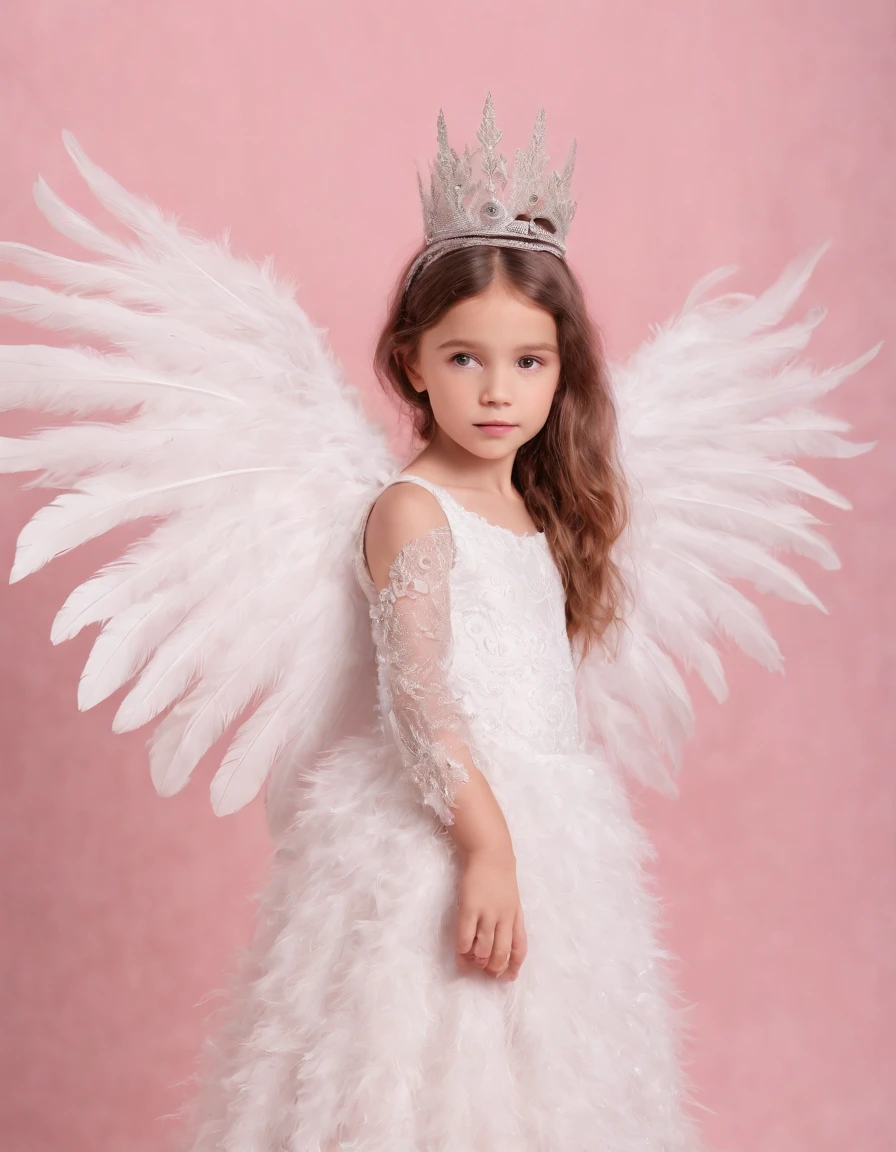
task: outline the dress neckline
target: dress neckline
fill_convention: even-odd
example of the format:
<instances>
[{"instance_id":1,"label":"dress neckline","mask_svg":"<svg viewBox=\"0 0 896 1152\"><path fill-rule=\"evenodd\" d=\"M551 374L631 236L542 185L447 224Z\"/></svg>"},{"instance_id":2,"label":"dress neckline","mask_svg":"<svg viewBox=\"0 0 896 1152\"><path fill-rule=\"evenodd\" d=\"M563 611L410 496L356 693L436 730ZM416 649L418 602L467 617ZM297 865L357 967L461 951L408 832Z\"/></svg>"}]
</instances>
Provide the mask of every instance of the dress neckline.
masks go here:
<instances>
[{"instance_id":1,"label":"dress neckline","mask_svg":"<svg viewBox=\"0 0 896 1152\"><path fill-rule=\"evenodd\" d=\"M546 539L545 532L541 530L524 533L518 533L511 529L491 522L487 518L463 505L452 493L442 486L428 479L409 472L396 474L397 479L405 478L420 480L436 489L452 502L456 509L461 513L481 523L494 531L505 535L517 541L542 540Z\"/></svg>"}]
</instances>

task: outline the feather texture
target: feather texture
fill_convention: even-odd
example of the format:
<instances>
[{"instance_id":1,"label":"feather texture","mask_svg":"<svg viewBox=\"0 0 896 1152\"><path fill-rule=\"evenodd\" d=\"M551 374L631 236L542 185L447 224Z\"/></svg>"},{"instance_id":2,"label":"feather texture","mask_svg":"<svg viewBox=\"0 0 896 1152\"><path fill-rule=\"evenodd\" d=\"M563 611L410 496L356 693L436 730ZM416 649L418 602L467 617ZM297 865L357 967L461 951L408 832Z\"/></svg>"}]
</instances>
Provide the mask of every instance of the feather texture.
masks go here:
<instances>
[{"instance_id":1,"label":"feather texture","mask_svg":"<svg viewBox=\"0 0 896 1152\"><path fill-rule=\"evenodd\" d=\"M111 236L60 200L40 178L33 189L39 208L57 230L96 257L82 262L11 242L0 243L0 258L55 287L0 281L0 312L52 330L88 336L86 346L9 345L0 348L0 408L38 410L76 421L16 439L0 438L0 472L36 474L28 483L60 491L20 533L11 579L16 581L77 546L132 520L151 524L146 536L70 593L52 626L54 644L101 624L79 685L79 707L89 708L130 684L113 722L116 731L132 730L161 717L151 741L151 778L164 796L182 789L199 759L238 721L211 787L214 810L223 815L249 802L283 758L315 753L350 700L369 689L371 648L364 604L351 572L351 544L365 500L396 471L382 431L370 422L317 329L270 266L234 257L226 240L209 242L119 186L65 132L64 145L100 204L131 232L128 243ZM850 502L794 462L801 457L853 457L873 447L843 438L851 427L812 406L875 356L880 344L852 362L818 372L800 356L826 311L816 307L795 323L781 324L807 284L826 244L793 261L762 295L708 293L737 269L723 267L700 278L677 316L653 332L626 364L613 366L624 467L632 492L633 517L616 555L633 592L633 608L608 659L599 647L580 666L579 683L585 728L613 759L645 782L671 793L694 715L681 670L694 670L719 701L728 694L719 647L727 639L770 669L781 670L783 657L758 608L734 585L738 580L796 603L825 606L778 554L792 550L831 570L839 560L801 500L809 496L845 510Z\"/></svg>"},{"instance_id":2,"label":"feather texture","mask_svg":"<svg viewBox=\"0 0 896 1152\"><path fill-rule=\"evenodd\" d=\"M830 570L840 566L833 548L815 527L822 522L798 502L808 496L845 510L850 502L793 462L800 457L853 457L875 446L841 438L851 427L810 407L876 356L880 343L852 362L817 372L800 355L826 311L814 307L800 320L779 326L802 292L828 244L823 243L789 264L777 281L758 297L734 292L705 300L706 293L737 269L728 266L705 275L691 291L681 312L640 346L626 364L613 366L623 466L632 492L632 519L615 555L632 590L632 608L618 635L595 647L579 666L579 692L585 732L621 767L666 794L675 795L683 747L693 728L693 707L677 667L696 671L718 701L726 698L727 688L717 646L726 638L771 670L782 670L782 656L759 609L730 582L747 580L756 590L826 611L821 601L777 554L791 550Z\"/></svg>"},{"instance_id":3,"label":"feather texture","mask_svg":"<svg viewBox=\"0 0 896 1152\"><path fill-rule=\"evenodd\" d=\"M19 580L58 556L120 525L139 520L150 524L146 536L69 594L53 625L52 641L68 639L90 624L102 624L79 683L78 707L89 708L130 683L114 719L115 731L135 729L166 713L151 738L152 781L163 796L182 789L199 759L239 720L211 786L213 809L222 816L251 801L287 751L292 758L314 754L351 694L364 691L360 670L364 654L372 661L366 605L351 571L351 546L364 500L396 470L381 429L371 423L314 325L266 262L237 259L224 239L217 244L187 231L152 204L128 193L89 159L68 131L63 143L95 197L133 236L128 243L106 234L63 202L39 178L34 198L51 225L97 258L81 262L16 243L0 243L0 258L54 286L0 281L0 312L45 328L88 337L85 347L5 346L0 351L0 408L30 409L77 418L75 423L0 442L0 471L39 473L31 484L61 491L22 528L10 580Z\"/></svg>"}]
</instances>

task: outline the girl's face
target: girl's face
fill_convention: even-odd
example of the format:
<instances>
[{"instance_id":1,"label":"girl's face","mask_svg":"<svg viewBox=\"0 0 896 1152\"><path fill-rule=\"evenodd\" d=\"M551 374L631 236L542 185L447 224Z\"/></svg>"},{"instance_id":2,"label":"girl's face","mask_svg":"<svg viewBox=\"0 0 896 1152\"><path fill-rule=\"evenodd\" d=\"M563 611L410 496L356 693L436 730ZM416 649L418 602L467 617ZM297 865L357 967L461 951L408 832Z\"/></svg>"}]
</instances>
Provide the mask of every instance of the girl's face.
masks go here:
<instances>
[{"instance_id":1,"label":"girl's face","mask_svg":"<svg viewBox=\"0 0 896 1152\"><path fill-rule=\"evenodd\" d=\"M407 366L407 374L417 392L427 391L438 429L436 435L445 435L472 454L483 459L499 459L512 454L544 427L561 372L555 319L550 313L510 291L505 282L496 277L482 294L459 302L420 337L415 358ZM496 423L510 427L495 429Z\"/></svg>"}]
</instances>

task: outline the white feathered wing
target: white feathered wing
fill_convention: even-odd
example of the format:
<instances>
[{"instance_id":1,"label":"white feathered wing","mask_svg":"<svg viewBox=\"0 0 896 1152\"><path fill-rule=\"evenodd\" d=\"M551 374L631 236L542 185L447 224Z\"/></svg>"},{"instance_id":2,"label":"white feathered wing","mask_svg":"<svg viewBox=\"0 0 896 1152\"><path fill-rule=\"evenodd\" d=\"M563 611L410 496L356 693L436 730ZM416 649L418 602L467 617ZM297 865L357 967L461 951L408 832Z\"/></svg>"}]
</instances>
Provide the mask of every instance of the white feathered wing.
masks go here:
<instances>
[{"instance_id":1,"label":"white feathered wing","mask_svg":"<svg viewBox=\"0 0 896 1152\"><path fill-rule=\"evenodd\" d=\"M316 329L269 267L234 257L227 248L178 227L153 205L126 192L88 158L68 131L64 144L96 198L133 235L125 242L108 235L57 198L41 178L35 184L36 203L55 228L95 256L79 262L15 243L0 243L0 258L58 286L54 289L16 282L0 283L0 312L51 329L87 335L96 347L3 346L0 350L0 409L35 409L79 420L18 439L0 438L0 471L40 473L31 483L64 491L32 517L19 536L11 582L37 570L51 559L120 524L149 517L155 521L146 536L72 592L56 617L51 638L58 643L96 621L103 624L80 680L78 706L88 709L133 680L115 716L115 731L134 730L170 709L152 733L152 780L162 796L179 792L204 753L239 719L211 785L212 807L221 816L241 808L258 793L273 766L296 763L320 750L348 710L369 695L373 657L366 603L351 573L351 542L365 498L396 469L381 429L370 422Z\"/></svg>"},{"instance_id":2,"label":"white feathered wing","mask_svg":"<svg viewBox=\"0 0 896 1152\"><path fill-rule=\"evenodd\" d=\"M785 599L826 609L797 574L775 555L789 549L830 569L840 567L834 549L813 526L821 522L799 503L807 495L847 510L850 502L792 462L801 457L853 457L875 446L843 439L851 425L816 411L812 404L876 356L880 344L852 362L817 372L800 355L826 310L816 307L795 323L778 326L799 297L828 242L790 263L777 282L757 298L732 292L703 301L707 291L737 268L721 268L699 280L680 313L646 340L625 365L613 366L623 465L631 488L632 520L615 553L632 593L633 605L624 625L585 658L579 669L580 706L588 742L602 745L612 762L666 795L676 795L683 745L692 732L693 707L680 669L695 670L720 702L728 692L717 645L725 637L770 669L780 670L783 657L758 608L733 585L739 579Z\"/></svg>"}]
</instances>

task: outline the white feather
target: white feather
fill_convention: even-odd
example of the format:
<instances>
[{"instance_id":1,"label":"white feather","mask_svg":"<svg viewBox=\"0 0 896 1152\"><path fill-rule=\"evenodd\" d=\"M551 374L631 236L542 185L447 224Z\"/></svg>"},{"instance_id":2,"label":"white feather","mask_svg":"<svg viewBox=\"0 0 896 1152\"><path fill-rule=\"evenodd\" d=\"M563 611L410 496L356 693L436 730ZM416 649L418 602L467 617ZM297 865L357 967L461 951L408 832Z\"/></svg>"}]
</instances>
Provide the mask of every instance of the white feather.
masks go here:
<instances>
[{"instance_id":1,"label":"white feather","mask_svg":"<svg viewBox=\"0 0 896 1152\"><path fill-rule=\"evenodd\" d=\"M372 660L365 608L345 563L363 503L396 469L382 430L370 422L323 339L269 264L235 258L225 239L214 243L183 229L152 204L129 194L89 159L67 131L64 144L98 202L134 235L119 241L66 205L39 179L34 198L52 226L98 258L79 261L15 243L0 243L0 258L59 287L0 282L0 312L47 328L87 336L88 347L4 346L0 352L0 407L33 409L77 418L75 423L18 439L0 439L0 471L37 473L31 484L62 491L21 530L12 581L119 525L141 520L146 536L71 593L53 623L53 642L69 638L91 623L103 623L79 684L79 707L88 708L133 681L113 720L117 732L139 727L171 709L157 729L150 769L159 792L170 795L185 784L195 765L240 716L242 724L222 753L222 766L211 787L216 812L233 812L254 797L282 756L314 756L334 719L373 668L359 669L359 651ZM323 648L336 653L327 664L318 659ZM102 423L82 419L99 412Z\"/></svg>"},{"instance_id":2,"label":"white feather","mask_svg":"<svg viewBox=\"0 0 896 1152\"><path fill-rule=\"evenodd\" d=\"M813 526L822 522L797 503L807 495L846 510L850 501L792 462L799 457L852 457L873 448L841 438L851 426L810 407L875 357L880 343L851 362L819 372L799 357L826 311L812 308L802 320L776 328L800 295L828 244L824 243L789 264L776 282L757 298L736 292L705 300L707 292L736 269L722 268L703 277L690 292L682 312L637 349L627 364L613 367L624 466L632 491L633 517L616 559L637 593L614 659L609 643L597 647L580 666L579 687L584 729L593 742L602 744L615 763L666 794L675 794L682 749L693 725L693 707L675 664L695 669L720 701L728 693L716 647L727 638L768 668L781 671L782 656L760 612L730 581L748 581L756 590L826 610L819 599L775 553L794 551L831 570L840 564L831 544Z\"/></svg>"}]
</instances>

